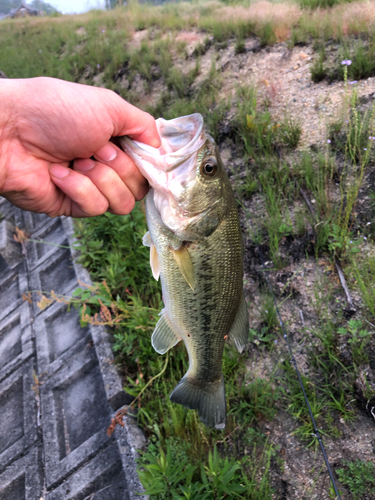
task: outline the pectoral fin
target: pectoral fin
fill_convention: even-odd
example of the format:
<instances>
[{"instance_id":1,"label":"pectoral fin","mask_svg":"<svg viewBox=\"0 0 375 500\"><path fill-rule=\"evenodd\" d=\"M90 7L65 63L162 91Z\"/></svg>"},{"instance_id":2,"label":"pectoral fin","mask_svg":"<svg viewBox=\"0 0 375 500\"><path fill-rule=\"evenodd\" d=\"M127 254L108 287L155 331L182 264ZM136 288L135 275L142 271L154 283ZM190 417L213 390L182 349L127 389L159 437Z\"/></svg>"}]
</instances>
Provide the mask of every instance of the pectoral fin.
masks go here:
<instances>
[{"instance_id":1,"label":"pectoral fin","mask_svg":"<svg viewBox=\"0 0 375 500\"><path fill-rule=\"evenodd\" d=\"M176 262L181 272L189 286L194 291L195 282L194 277L194 271L192 262L189 253L187 249L184 245L181 245L179 249L176 250L172 248L173 255Z\"/></svg>"},{"instance_id":2,"label":"pectoral fin","mask_svg":"<svg viewBox=\"0 0 375 500\"><path fill-rule=\"evenodd\" d=\"M153 276L156 280L158 280L160 275L160 265L158 256L156 248L152 241L149 230L143 237L142 242L144 246L146 246L150 247L150 264Z\"/></svg>"},{"instance_id":3,"label":"pectoral fin","mask_svg":"<svg viewBox=\"0 0 375 500\"><path fill-rule=\"evenodd\" d=\"M142 242L144 246L151 247L152 243L151 236L149 231L147 231L143 237Z\"/></svg>"},{"instance_id":4,"label":"pectoral fin","mask_svg":"<svg viewBox=\"0 0 375 500\"><path fill-rule=\"evenodd\" d=\"M249 328L249 318L245 299L243 294L242 296L241 303L239 308L235 319L229 334L229 338L236 346L239 352L241 353L248 342Z\"/></svg>"},{"instance_id":5,"label":"pectoral fin","mask_svg":"<svg viewBox=\"0 0 375 500\"><path fill-rule=\"evenodd\" d=\"M154 244L151 244L150 251L150 264L152 271L153 277L157 280L159 279L160 273L160 265L158 256L156 248Z\"/></svg>"},{"instance_id":6,"label":"pectoral fin","mask_svg":"<svg viewBox=\"0 0 375 500\"><path fill-rule=\"evenodd\" d=\"M180 341L180 339L176 333L174 332L163 309L161 312L161 317L156 326L154 331L152 335L151 342L154 349L160 354L165 354L166 352Z\"/></svg>"}]
</instances>

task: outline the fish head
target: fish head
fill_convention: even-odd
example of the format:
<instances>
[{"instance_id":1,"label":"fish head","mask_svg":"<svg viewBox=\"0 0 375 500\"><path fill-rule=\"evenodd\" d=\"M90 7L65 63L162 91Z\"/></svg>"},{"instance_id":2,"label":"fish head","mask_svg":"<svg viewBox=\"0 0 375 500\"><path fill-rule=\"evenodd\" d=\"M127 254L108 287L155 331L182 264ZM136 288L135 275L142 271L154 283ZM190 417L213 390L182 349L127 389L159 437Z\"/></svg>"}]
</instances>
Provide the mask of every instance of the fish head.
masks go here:
<instances>
[{"instance_id":1,"label":"fish head","mask_svg":"<svg viewBox=\"0 0 375 500\"><path fill-rule=\"evenodd\" d=\"M225 185L229 182L216 145L214 140L203 128L203 118L199 113L170 120L160 119L156 120L158 130L162 144L160 148L154 148L132 140L127 137L120 138L120 143L124 149L132 158L153 189L154 203L165 226L177 235L179 239L190 241L198 240L207 236L213 232L219 224L225 212Z\"/></svg>"}]
</instances>

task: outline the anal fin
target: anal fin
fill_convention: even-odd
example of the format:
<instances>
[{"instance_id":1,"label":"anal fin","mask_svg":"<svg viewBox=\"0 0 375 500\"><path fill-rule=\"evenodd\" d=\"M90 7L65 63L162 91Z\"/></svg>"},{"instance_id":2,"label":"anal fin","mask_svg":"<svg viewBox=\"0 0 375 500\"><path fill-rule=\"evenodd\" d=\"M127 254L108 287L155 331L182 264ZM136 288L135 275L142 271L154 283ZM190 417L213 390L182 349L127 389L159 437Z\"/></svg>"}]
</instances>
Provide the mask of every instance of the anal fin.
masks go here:
<instances>
[{"instance_id":1,"label":"anal fin","mask_svg":"<svg viewBox=\"0 0 375 500\"><path fill-rule=\"evenodd\" d=\"M164 354L181 340L177 334L173 330L169 322L166 314L164 309L160 313L161 317L158 322L152 335L151 342L154 349L160 354Z\"/></svg>"},{"instance_id":2,"label":"anal fin","mask_svg":"<svg viewBox=\"0 0 375 500\"><path fill-rule=\"evenodd\" d=\"M229 338L236 346L241 354L245 346L248 342L249 332L249 319L247 307L244 295L243 293L240 305L235 319L231 329L229 333Z\"/></svg>"},{"instance_id":3,"label":"anal fin","mask_svg":"<svg viewBox=\"0 0 375 500\"><path fill-rule=\"evenodd\" d=\"M225 429L226 423L226 410L225 389L223 375L219 381L208 383L193 380L186 374L175 388L170 396L171 401L182 405L190 409L196 409L202 422L207 426L221 430Z\"/></svg>"}]
</instances>

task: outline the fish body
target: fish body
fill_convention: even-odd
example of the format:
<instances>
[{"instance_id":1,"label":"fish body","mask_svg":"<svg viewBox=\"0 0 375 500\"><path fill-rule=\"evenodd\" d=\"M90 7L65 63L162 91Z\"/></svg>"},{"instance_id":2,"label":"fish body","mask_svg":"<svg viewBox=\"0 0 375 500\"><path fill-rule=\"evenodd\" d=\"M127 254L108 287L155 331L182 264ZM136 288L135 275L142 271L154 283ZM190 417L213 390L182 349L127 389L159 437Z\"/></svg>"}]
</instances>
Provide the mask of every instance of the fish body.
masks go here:
<instances>
[{"instance_id":1,"label":"fish body","mask_svg":"<svg viewBox=\"0 0 375 500\"><path fill-rule=\"evenodd\" d=\"M146 214L149 231L144 238L144 243L150 247L150 261L154 276L161 279L164 307L152 337L152 343L157 352L163 354L181 340L185 343L189 358L189 369L170 396L172 401L197 410L202 421L208 426L223 430L226 423L226 408L224 382L221 366L224 346L227 340L233 341L241 352L247 341L248 329L248 315L243 293L243 249L242 236L233 192L213 139L203 131L203 120L200 115L178 118L179 122L172 120L159 122L159 132L165 143L161 155L155 153L156 159L150 158L151 150L144 154L138 149L142 147L126 138L124 148L133 158L152 186L146 198ZM171 134L176 144L175 156L171 160L168 139ZM160 158L165 155L169 155L167 162Z\"/></svg>"}]
</instances>

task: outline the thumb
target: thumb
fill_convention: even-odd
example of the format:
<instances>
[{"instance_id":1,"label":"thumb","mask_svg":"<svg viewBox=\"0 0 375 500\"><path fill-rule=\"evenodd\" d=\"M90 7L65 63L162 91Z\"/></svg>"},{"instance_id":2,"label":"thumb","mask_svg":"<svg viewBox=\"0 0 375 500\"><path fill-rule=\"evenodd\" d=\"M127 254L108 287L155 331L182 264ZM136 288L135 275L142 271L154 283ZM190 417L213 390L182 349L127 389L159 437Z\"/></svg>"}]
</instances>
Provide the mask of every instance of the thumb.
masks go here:
<instances>
[{"instance_id":1,"label":"thumb","mask_svg":"<svg viewBox=\"0 0 375 500\"><path fill-rule=\"evenodd\" d=\"M124 100L112 91L113 96L110 113L113 121L114 129L113 137L126 135L137 141L147 144L154 147L160 147L161 143L157 129L155 120L150 114L143 111Z\"/></svg>"}]
</instances>

